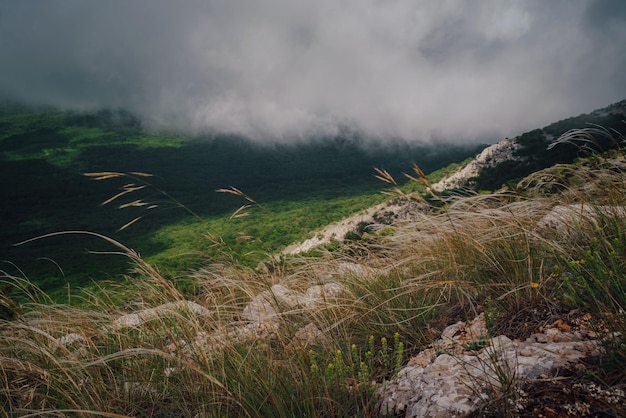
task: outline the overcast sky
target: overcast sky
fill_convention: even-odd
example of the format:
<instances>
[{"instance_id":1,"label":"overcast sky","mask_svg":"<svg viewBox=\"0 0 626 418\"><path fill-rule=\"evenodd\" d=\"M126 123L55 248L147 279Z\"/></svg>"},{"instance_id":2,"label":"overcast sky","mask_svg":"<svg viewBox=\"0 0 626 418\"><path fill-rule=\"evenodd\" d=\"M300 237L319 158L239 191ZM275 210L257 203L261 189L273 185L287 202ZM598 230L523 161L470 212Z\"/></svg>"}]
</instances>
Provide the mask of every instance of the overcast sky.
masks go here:
<instances>
[{"instance_id":1,"label":"overcast sky","mask_svg":"<svg viewBox=\"0 0 626 418\"><path fill-rule=\"evenodd\" d=\"M316 135L333 135L338 129L349 128L379 139L482 141L512 136L568 116L587 112L626 98L626 0L182 0L0 0L0 97L29 102L82 109L121 107L136 113L150 126L197 132L208 129L242 134L259 139L293 140Z\"/></svg>"}]
</instances>

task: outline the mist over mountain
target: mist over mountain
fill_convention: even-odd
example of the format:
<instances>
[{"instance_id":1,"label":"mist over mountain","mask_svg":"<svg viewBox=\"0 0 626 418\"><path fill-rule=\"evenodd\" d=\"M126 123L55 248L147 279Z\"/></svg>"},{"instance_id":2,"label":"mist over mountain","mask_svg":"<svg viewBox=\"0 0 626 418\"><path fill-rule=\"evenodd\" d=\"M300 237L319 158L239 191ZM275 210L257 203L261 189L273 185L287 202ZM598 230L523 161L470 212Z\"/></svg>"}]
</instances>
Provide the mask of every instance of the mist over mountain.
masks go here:
<instances>
[{"instance_id":1,"label":"mist over mountain","mask_svg":"<svg viewBox=\"0 0 626 418\"><path fill-rule=\"evenodd\" d=\"M121 107L139 116L144 126L195 133L207 131L238 134L259 140L285 142L322 136L335 136L348 129L372 140L400 139L410 141L483 141L504 138L571 115L582 113L626 97L626 23L626 3L620 0L544 1L487 0L479 2L428 0L418 2L365 0L332 1L272 0L262 2L222 0L173 2L162 0L118 1L37 0L33 1L0 1L0 53L4 64L0 75L0 99L86 110Z\"/></svg>"}]
</instances>

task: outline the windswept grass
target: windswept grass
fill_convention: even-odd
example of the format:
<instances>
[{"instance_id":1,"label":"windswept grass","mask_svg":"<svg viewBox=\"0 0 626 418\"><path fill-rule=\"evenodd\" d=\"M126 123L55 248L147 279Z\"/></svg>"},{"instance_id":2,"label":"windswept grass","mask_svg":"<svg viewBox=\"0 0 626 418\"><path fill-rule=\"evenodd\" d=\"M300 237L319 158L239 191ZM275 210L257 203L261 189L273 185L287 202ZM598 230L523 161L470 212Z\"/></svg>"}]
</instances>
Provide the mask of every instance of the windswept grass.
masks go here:
<instances>
[{"instance_id":1,"label":"windswept grass","mask_svg":"<svg viewBox=\"0 0 626 418\"><path fill-rule=\"evenodd\" d=\"M426 347L450 323L487 312L490 332L522 338L572 308L588 313L605 344L603 355L583 379L603 387L625 387L623 371L626 366L626 234L626 161L619 156L586 159L575 165L560 165L537 173L520 182L517 191L449 198L414 214L411 220L393 225L393 234L387 225L371 225L356 240L339 245L331 251L320 250L317 257L273 257L256 270L234 262L208 265L184 277L192 291L184 292L172 285L172 281L129 248L109 238L100 237L132 261L136 271L127 277L127 282L84 294L80 307L53 304L46 295L24 279L4 274L5 296L0 301L7 313L0 325L0 404L4 416L237 416L260 417L323 416L335 417L378 416L376 390L397 371L411 354ZM594 410L610 415L624 414L623 408L597 403ZM391 181L392 177L381 171L377 174ZM233 219L240 222L254 216Z\"/></svg>"}]
</instances>

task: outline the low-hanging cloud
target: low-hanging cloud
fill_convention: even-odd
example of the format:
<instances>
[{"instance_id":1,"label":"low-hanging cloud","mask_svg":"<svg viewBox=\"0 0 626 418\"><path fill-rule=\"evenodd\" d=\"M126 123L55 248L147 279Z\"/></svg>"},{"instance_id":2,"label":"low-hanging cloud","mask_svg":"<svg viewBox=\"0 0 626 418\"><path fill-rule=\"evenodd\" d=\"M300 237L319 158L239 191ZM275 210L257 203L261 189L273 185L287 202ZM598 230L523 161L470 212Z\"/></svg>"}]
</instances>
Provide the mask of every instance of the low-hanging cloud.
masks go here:
<instances>
[{"instance_id":1,"label":"low-hanging cloud","mask_svg":"<svg viewBox=\"0 0 626 418\"><path fill-rule=\"evenodd\" d=\"M512 135L575 114L589 111L626 97L626 3L621 0L483 0L475 3L462 0L192 0L177 2L166 0L56 0L0 1L0 95L8 99L80 109L108 107L125 108L139 115L149 126L195 132L207 130L236 133L263 140L286 140L336 134L346 128L372 138L416 140L481 141Z\"/></svg>"}]
</instances>

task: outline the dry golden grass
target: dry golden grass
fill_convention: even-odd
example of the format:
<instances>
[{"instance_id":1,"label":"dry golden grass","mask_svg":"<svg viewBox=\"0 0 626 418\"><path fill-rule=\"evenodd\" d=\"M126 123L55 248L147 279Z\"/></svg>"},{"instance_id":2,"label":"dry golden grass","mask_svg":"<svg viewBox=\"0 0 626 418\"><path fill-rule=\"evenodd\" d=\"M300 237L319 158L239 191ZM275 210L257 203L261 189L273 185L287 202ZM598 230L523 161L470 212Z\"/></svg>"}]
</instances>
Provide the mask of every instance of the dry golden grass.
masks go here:
<instances>
[{"instance_id":1,"label":"dry golden grass","mask_svg":"<svg viewBox=\"0 0 626 418\"><path fill-rule=\"evenodd\" d=\"M494 326L513 337L521 332L513 319L522 312L556 313L576 307L614 318L612 331L624 332L624 275L626 221L622 212L602 213L588 226L576 224L576 237L537 225L557 205L577 203L595 206L625 206L624 160L606 159L548 169L523 180L518 191L453 198L445 206L414 214L414 220L395 225L393 234L384 233L384 225L372 225L373 231L361 240L314 258L273 258L258 270L235 265L212 265L188 274L196 293L185 294L131 249L111 239L88 232L69 232L95 235L113 245L137 267L126 284L86 294L78 306L55 305L26 280L5 275L3 282L13 287L20 308L11 307L16 317L0 322L0 404L3 416L376 416L374 391L410 354L426 346L445 325L460 318L469 319L487 308L497 313ZM274 315L267 323L255 323L246 311L264 295ZM316 302L303 302L309 289L329 289L336 284L342 291L328 295L322 290ZM607 280L607 286L585 287L584 277ZM623 361L624 346L618 344L614 352L617 361ZM107 179L119 173L91 173L95 179ZM577 270L575 262L586 259L588 270ZM295 303L281 293L287 290L301 299ZM397 186L382 169L377 174ZM311 340L303 338L303 330L311 331Z\"/></svg>"}]
</instances>

